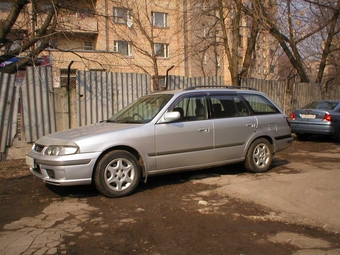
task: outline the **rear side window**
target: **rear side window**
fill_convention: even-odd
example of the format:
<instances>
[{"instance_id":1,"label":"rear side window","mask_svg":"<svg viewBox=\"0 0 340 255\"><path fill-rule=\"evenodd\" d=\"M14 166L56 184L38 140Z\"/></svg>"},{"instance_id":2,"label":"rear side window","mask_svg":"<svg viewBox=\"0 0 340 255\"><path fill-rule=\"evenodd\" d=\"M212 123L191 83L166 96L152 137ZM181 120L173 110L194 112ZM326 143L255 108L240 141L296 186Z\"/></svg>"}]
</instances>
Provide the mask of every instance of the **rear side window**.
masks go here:
<instances>
[{"instance_id":1,"label":"rear side window","mask_svg":"<svg viewBox=\"0 0 340 255\"><path fill-rule=\"evenodd\" d=\"M253 94L242 94L242 96L256 115L267 114L280 113L280 112L275 105L272 104L268 99L261 95Z\"/></svg>"}]
</instances>

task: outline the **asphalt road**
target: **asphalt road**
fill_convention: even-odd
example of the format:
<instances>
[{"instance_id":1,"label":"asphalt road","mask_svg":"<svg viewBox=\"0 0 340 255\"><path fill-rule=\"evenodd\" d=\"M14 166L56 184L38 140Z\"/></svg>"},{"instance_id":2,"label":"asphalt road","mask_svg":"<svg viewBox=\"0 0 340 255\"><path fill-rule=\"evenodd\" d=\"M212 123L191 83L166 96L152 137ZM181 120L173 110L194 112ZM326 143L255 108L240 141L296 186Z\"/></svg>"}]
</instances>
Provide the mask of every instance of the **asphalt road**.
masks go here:
<instances>
[{"instance_id":1,"label":"asphalt road","mask_svg":"<svg viewBox=\"0 0 340 255\"><path fill-rule=\"evenodd\" d=\"M147 184L142 184L133 195L118 199L111 199L101 196L92 186L66 187L57 187L45 185L30 174L23 160L13 160L0 163L0 254L176 254L340 254L340 202L338 197L340 186L340 145L321 138L315 138L306 142L295 141L290 148L278 154L270 171L262 174L253 174L245 172L241 165L236 165L186 173L150 178Z\"/></svg>"}]
</instances>

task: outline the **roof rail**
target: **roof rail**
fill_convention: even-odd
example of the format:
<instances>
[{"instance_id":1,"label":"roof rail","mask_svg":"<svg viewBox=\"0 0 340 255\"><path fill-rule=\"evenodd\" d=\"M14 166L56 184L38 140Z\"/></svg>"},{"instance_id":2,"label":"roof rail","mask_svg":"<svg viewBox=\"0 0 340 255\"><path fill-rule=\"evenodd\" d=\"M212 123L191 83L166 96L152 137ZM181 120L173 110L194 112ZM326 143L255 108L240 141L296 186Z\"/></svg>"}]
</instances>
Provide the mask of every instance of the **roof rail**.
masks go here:
<instances>
[{"instance_id":1,"label":"roof rail","mask_svg":"<svg viewBox=\"0 0 340 255\"><path fill-rule=\"evenodd\" d=\"M242 89L249 90L253 90L257 91L258 90L252 87L242 86L226 86L227 89Z\"/></svg>"},{"instance_id":2,"label":"roof rail","mask_svg":"<svg viewBox=\"0 0 340 255\"><path fill-rule=\"evenodd\" d=\"M242 89L253 90L257 91L257 89L250 87L235 86L227 85L228 86L222 85L202 85L198 86L195 86L189 87L183 90L193 90L203 88L217 88L234 89Z\"/></svg>"}]
</instances>

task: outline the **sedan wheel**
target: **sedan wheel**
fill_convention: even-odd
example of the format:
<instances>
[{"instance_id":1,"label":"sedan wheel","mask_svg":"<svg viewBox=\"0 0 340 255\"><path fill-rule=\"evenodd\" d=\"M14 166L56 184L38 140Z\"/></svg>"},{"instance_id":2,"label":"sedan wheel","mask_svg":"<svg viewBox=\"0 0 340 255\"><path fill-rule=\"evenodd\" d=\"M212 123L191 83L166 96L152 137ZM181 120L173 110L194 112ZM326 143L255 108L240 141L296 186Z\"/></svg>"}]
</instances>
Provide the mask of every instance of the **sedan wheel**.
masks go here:
<instances>
[{"instance_id":1,"label":"sedan wheel","mask_svg":"<svg viewBox=\"0 0 340 255\"><path fill-rule=\"evenodd\" d=\"M94 183L99 192L108 197L120 197L128 195L132 193L136 188L140 180L141 173L140 168L135 157L128 152L124 151L111 151L103 156L98 163L94 175Z\"/></svg>"},{"instance_id":2,"label":"sedan wheel","mask_svg":"<svg viewBox=\"0 0 340 255\"><path fill-rule=\"evenodd\" d=\"M251 144L251 145L246 156L245 164L245 168L250 172L259 173L267 171L270 167L272 160L273 157L272 146L268 141L267 139L261 138L256 140Z\"/></svg>"}]
</instances>

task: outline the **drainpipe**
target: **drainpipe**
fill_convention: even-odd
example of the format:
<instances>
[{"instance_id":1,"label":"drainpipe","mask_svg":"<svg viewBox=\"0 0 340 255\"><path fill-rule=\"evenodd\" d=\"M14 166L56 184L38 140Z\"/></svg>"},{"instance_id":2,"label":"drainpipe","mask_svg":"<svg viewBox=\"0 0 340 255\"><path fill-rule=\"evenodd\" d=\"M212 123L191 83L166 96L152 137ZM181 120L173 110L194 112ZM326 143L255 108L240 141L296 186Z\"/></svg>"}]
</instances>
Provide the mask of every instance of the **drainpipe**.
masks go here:
<instances>
[{"instance_id":1,"label":"drainpipe","mask_svg":"<svg viewBox=\"0 0 340 255\"><path fill-rule=\"evenodd\" d=\"M168 77L169 71L175 67L173 64L172 66L167 69L166 74L166 78L165 85L166 91L168 88Z\"/></svg>"},{"instance_id":2,"label":"drainpipe","mask_svg":"<svg viewBox=\"0 0 340 255\"><path fill-rule=\"evenodd\" d=\"M67 77L67 86L68 102L68 127L71 128L71 105L70 88L70 76L71 66L74 62L75 61L71 61L68 66Z\"/></svg>"}]
</instances>

